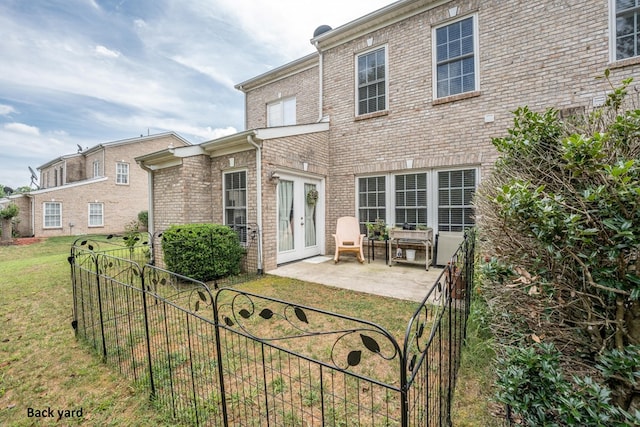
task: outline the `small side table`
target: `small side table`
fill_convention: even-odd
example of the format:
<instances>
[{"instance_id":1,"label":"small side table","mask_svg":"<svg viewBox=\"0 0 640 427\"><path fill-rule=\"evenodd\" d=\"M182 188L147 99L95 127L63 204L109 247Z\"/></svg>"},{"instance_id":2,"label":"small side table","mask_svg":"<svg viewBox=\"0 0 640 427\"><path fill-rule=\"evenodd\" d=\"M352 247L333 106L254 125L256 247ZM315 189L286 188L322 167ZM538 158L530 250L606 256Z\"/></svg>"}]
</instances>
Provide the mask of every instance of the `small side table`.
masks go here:
<instances>
[{"instance_id":1,"label":"small side table","mask_svg":"<svg viewBox=\"0 0 640 427\"><path fill-rule=\"evenodd\" d=\"M375 261L375 242L380 240L375 239L371 239L367 237L367 255L368 263L372 262L371 261L371 260ZM386 239L384 240L385 244L385 263L388 263L388 249L389 241L390 240Z\"/></svg>"}]
</instances>

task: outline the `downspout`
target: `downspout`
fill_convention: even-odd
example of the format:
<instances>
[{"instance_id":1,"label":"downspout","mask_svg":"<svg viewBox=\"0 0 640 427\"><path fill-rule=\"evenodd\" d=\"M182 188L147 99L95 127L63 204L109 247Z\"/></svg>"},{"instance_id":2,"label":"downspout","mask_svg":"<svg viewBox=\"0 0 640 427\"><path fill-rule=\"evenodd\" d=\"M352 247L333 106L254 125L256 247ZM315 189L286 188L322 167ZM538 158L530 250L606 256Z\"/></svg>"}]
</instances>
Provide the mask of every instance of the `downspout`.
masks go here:
<instances>
[{"instance_id":1,"label":"downspout","mask_svg":"<svg viewBox=\"0 0 640 427\"><path fill-rule=\"evenodd\" d=\"M323 54L319 46L318 42L316 42L315 46L318 51L319 55L319 97L318 101L319 109L319 115L318 122L321 122L323 118Z\"/></svg>"},{"instance_id":2,"label":"downspout","mask_svg":"<svg viewBox=\"0 0 640 427\"><path fill-rule=\"evenodd\" d=\"M260 145L254 141L253 137L250 133L247 137L247 142L256 149L256 187L257 191L256 200L257 206L256 210L257 214L258 236L257 260L258 268L258 274L263 274L262 241L263 232L262 209L262 167L261 156L262 154Z\"/></svg>"},{"instance_id":3,"label":"downspout","mask_svg":"<svg viewBox=\"0 0 640 427\"><path fill-rule=\"evenodd\" d=\"M37 237L35 235L35 204L34 197L30 194L26 193L25 195L29 200L30 209L31 213L30 214L30 223L31 233L30 233L33 237Z\"/></svg>"}]
</instances>

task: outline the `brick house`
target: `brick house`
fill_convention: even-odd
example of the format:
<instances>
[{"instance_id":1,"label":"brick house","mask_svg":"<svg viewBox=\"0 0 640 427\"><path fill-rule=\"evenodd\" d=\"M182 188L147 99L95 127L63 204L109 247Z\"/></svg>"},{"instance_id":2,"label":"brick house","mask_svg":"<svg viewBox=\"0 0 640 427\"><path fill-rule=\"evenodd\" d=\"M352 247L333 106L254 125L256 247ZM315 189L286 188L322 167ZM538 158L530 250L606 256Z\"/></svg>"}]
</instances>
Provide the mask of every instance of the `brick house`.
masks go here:
<instances>
[{"instance_id":1,"label":"brick house","mask_svg":"<svg viewBox=\"0 0 640 427\"><path fill-rule=\"evenodd\" d=\"M210 221L243 227L255 223L262 238L257 254L260 268L268 271L285 262L334 251L332 237L338 216L357 215L364 231L365 224L381 218L389 225L429 226L436 232L459 232L474 223L472 198L482 177L490 173L497 156L490 138L505 135L517 107L525 105L538 111L556 107L562 115L595 108L603 104L609 83L595 78L609 68L613 82L638 74L640 67L640 36L632 23L640 20L640 6L633 1L460 1L400 0L337 28L319 27L311 40L316 52L236 85L245 95L246 131L190 147L178 148L138 157L137 161L151 173L153 226L158 231L173 223ZM319 192L316 203L306 201L310 190Z\"/></svg>"},{"instance_id":2,"label":"brick house","mask_svg":"<svg viewBox=\"0 0 640 427\"><path fill-rule=\"evenodd\" d=\"M138 218L138 213L149 208L149 191L147 174L135 164L134 158L143 154L172 147L191 146L189 142L172 132L159 134L103 143L84 150L80 147L77 153L58 157L38 167L40 188L28 193L10 196L1 202L6 205L11 202L17 204L20 210L16 230L20 236L46 237L68 235L117 233L125 230L125 226Z\"/></svg>"}]
</instances>

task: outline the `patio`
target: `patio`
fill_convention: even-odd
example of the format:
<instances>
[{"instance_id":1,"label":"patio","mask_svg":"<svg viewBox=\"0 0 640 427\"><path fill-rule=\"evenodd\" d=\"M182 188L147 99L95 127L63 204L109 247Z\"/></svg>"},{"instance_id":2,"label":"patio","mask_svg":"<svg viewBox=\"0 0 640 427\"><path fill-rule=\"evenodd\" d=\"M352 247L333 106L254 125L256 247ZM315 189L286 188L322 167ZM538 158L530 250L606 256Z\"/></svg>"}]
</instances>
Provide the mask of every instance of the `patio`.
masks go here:
<instances>
[{"instance_id":1,"label":"patio","mask_svg":"<svg viewBox=\"0 0 640 427\"><path fill-rule=\"evenodd\" d=\"M275 269L266 272L273 275L292 278L320 284L388 297L419 302L423 299L442 271L442 267L431 267L427 272L423 266L400 264L389 267L383 259L366 261L361 265L354 256L342 255L339 263L334 264L332 256L319 256L279 266Z\"/></svg>"}]
</instances>

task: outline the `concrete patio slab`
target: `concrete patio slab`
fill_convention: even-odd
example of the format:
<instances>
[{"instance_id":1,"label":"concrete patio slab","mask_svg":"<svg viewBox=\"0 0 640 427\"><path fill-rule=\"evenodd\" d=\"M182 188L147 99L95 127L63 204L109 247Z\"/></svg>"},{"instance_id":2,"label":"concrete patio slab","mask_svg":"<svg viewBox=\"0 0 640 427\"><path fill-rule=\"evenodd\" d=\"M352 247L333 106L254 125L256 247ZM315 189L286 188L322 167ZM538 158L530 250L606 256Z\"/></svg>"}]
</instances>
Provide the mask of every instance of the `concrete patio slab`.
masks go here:
<instances>
[{"instance_id":1,"label":"concrete patio slab","mask_svg":"<svg viewBox=\"0 0 640 427\"><path fill-rule=\"evenodd\" d=\"M442 271L441 267L431 267L427 272L423 266L404 264L399 264L389 267L384 260L366 261L361 265L354 256L342 255L339 263L334 264L332 256L319 256L283 265L266 273L278 276L292 278L320 284L388 297L420 302L426 296L428 291L438 278Z\"/></svg>"}]
</instances>

